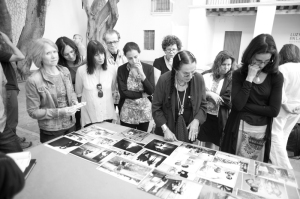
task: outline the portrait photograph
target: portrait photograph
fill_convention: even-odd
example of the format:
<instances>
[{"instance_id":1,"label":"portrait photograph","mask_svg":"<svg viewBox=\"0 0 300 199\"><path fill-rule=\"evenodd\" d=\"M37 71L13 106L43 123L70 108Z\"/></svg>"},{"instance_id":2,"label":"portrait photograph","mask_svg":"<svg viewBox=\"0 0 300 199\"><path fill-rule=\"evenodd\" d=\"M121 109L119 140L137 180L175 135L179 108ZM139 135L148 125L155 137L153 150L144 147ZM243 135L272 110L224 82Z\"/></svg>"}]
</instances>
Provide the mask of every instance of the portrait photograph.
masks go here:
<instances>
[{"instance_id":1,"label":"portrait photograph","mask_svg":"<svg viewBox=\"0 0 300 199\"><path fill-rule=\"evenodd\" d=\"M136 161L143 165L148 166L153 168L159 166L166 158L167 157L160 154L147 150L143 150L141 154L137 156Z\"/></svg>"},{"instance_id":2,"label":"portrait photograph","mask_svg":"<svg viewBox=\"0 0 300 199\"><path fill-rule=\"evenodd\" d=\"M134 142L124 139L123 139L119 141L112 145L115 147L126 151L127 151L131 153L135 153L135 154L142 150L143 148L142 146Z\"/></svg>"},{"instance_id":3,"label":"portrait photograph","mask_svg":"<svg viewBox=\"0 0 300 199\"><path fill-rule=\"evenodd\" d=\"M83 144L83 143L70 139L66 137L62 137L60 138L55 140L44 145L51 148L64 154L68 154L71 151L77 148Z\"/></svg>"},{"instance_id":4,"label":"portrait photograph","mask_svg":"<svg viewBox=\"0 0 300 199\"><path fill-rule=\"evenodd\" d=\"M157 139L153 139L152 141L145 145L145 148L161 153L169 156L178 146L170 143L158 140Z\"/></svg>"}]
</instances>

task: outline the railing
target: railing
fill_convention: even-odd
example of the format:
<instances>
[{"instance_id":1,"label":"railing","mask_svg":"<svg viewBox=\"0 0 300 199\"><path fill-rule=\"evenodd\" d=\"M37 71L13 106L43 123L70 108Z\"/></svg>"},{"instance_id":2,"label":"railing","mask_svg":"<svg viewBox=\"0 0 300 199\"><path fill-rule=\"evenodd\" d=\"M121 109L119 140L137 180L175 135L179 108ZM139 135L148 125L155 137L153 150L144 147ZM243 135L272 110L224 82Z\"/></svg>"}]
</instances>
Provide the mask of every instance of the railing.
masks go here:
<instances>
[{"instance_id":1,"label":"railing","mask_svg":"<svg viewBox=\"0 0 300 199\"><path fill-rule=\"evenodd\" d=\"M151 12L154 13L171 13L173 10L173 4L169 1L171 0L151 0Z\"/></svg>"},{"instance_id":2,"label":"railing","mask_svg":"<svg viewBox=\"0 0 300 199\"><path fill-rule=\"evenodd\" d=\"M209 5L227 4L234 4L249 3L256 3L261 1L259 0L206 0L206 4Z\"/></svg>"}]
</instances>

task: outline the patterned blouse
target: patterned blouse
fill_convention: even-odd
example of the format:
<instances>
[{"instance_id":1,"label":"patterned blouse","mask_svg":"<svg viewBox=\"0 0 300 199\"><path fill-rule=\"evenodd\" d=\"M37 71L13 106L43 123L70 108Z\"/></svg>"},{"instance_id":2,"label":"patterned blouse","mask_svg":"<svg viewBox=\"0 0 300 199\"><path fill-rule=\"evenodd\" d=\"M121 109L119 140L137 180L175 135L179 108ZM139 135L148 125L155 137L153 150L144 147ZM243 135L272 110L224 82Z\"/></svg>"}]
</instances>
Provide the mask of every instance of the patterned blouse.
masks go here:
<instances>
[{"instance_id":1,"label":"patterned blouse","mask_svg":"<svg viewBox=\"0 0 300 199\"><path fill-rule=\"evenodd\" d=\"M141 98L137 99L125 99L124 105L122 107L120 116L120 120L123 122L130 124L136 124L149 122L152 118L151 105L151 103L148 98ZM127 89L131 91L142 92L144 91L144 88L140 78L134 76L132 70L131 71L128 66L127 68L130 70L129 74L127 81Z\"/></svg>"}]
</instances>

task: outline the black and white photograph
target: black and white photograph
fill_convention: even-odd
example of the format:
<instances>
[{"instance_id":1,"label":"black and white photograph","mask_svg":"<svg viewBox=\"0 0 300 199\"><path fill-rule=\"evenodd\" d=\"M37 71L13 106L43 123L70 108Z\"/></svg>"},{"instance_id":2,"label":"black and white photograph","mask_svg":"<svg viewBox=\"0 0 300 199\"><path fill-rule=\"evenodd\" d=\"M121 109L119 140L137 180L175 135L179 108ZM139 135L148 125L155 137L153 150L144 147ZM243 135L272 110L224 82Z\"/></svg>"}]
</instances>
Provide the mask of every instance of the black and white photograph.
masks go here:
<instances>
[{"instance_id":1,"label":"black and white photograph","mask_svg":"<svg viewBox=\"0 0 300 199\"><path fill-rule=\"evenodd\" d=\"M298 187L296 179L293 173L294 172L289 171L289 170L277 167L277 166L261 162L259 162L255 161L255 175L265 178L283 183L290 186Z\"/></svg>"},{"instance_id":2,"label":"black and white photograph","mask_svg":"<svg viewBox=\"0 0 300 199\"><path fill-rule=\"evenodd\" d=\"M102 136L106 137L110 137L114 135L115 134L117 133L109 130L107 130L102 128L96 125L92 125L92 126L87 127L78 131L79 134L86 135L93 138L97 138Z\"/></svg>"},{"instance_id":3,"label":"black and white photograph","mask_svg":"<svg viewBox=\"0 0 300 199\"><path fill-rule=\"evenodd\" d=\"M236 156L234 156L229 154L221 153L223 152L218 152L215 156L213 160L214 163L223 167L225 167L236 171L240 171L246 173L248 172L249 165L251 160Z\"/></svg>"},{"instance_id":4,"label":"black and white photograph","mask_svg":"<svg viewBox=\"0 0 300 199\"><path fill-rule=\"evenodd\" d=\"M64 154L68 154L71 151L77 148L83 144L83 143L64 137L62 137L58 139L53 141L46 144L44 145L51 148Z\"/></svg>"},{"instance_id":5,"label":"black and white photograph","mask_svg":"<svg viewBox=\"0 0 300 199\"><path fill-rule=\"evenodd\" d=\"M193 181L199 184L204 185L211 186L221 190L222 191L226 192L231 193L233 192L233 188L231 187L227 187L229 186L224 185L214 182L211 181L203 178L197 177L193 180Z\"/></svg>"},{"instance_id":6,"label":"black and white photograph","mask_svg":"<svg viewBox=\"0 0 300 199\"><path fill-rule=\"evenodd\" d=\"M127 151L131 153L135 153L135 154L142 150L143 148L144 147L134 142L124 139L123 139L119 141L113 145L114 147Z\"/></svg>"},{"instance_id":7,"label":"black and white photograph","mask_svg":"<svg viewBox=\"0 0 300 199\"><path fill-rule=\"evenodd\" d=\"M123 180L136 185L152 170L152 168L144 166L132 161L118 156L115 156L110 158L106 161L101 164L97 169L104 172Z\"/></svg>"},{"instance_id":8,"label":"black and white photograph","mask_svg":"<svg viewBox=\"0 0 300 199\"><path fill-rule=\"evenodd\" d=\"M217 183L220 184L228 186L232 188L235 186L239 171L232 170L228 168L224 167L223 167L212 162L203 161L202 165L199 168L196 174L197 177L204 178Z\"/></svg>"},{"instance_id":9,"label":"black and white photograph","mask_svg":"<svg viewBox=\"0 0 300 199\"><path fill-rule=\"evenodd\" d=\"M99 138L95 138L92 142L91 140L91 143L99 146L108 147L112 146L112 145L118 141L117 139L104 137L97 137Z\"/></svg>"},{"instance_id":10,"label":"black and white photograph","mask_svg":"<svg viewBox=\"0 0 300 199\"><path fill-rule=\"evenodd\" d=\"M265 197L253 194L249 192L248 192L238 189L237 192L237 196L243 199L268 199Z\"/></svg>"},{"instance_id":11,"label":"black and white photograph","mask_svg":"<svg viewBox=\"0 0 300 199\"><path fill-rule=\"evenodd\" d=\"M275 181L248 174L243 173L242 186L242 190L258 195L269 198L275 199L279 199L288 198L286 190L285 185L279 182L275 182Z\"/></svg>"},{"instance_id":12,"label":"black and white photograph","mask_svg":"<svg viewBox=\"0 0 300 199\"><path fill-rule=\"evenodd\" d=\"M205 184L202 188L200 193L198 199L238 199L238 197L227 192L226 192L214 187L206 185Z\"/></svg>"},{"instance_id":13,"label":"black and white photograph","mask_svg":"<svg viewBox=\"0 0 300 199\"><path fill-rule=\"evenodd\" d=\"M82 158L90 161L94 163L98 164L102 163L103 159L104 159L114 152L113 151L96 145L89 143L87 143L77 148L70 152L70 154L72 154Z\"/></svg>"},{"instance_id":14,"label":"black and white photograph","mask_svg":"<svg viewBox=\"0 0 300 199\"><path fill-rule=\"evenodd\" d=\"M131 129L126 130L120 133L121 135L122 136L128 139L135 140L133 141L140 142L144 140L144 139L150 135L151 134L140 130L131 128Z\"/></svg>"},{"instance_id":15,"label":"black and white photograph","mask_svg":"<svg viewBox=\"0 0 300 199\"><path fill-rule=\"evenodd\" d=\"M159 166L166 158L167 157L160 154L147 150L143 150L141 154L137 156L136 161L143 165L145 165L153 168Z\"/></svg>"},{"instance_id":16,"label":"black and white photograph","mask_svg":"<svg viewBox=\"0 0 300 199\"><path fill-rule=\"evenodd\" d=\"M145 148L147 148L154 151L170 156L169 155L179 146L166 142L155 139L152 140L152 141L145 145Z\"/></svg>"},{"instance_id":17,"label":"black and white photograph","mask_svg":"<svg viewBox=\"0 0 300 199\"><path fill-rule=\"evenodd\" d=\"M170 175L179 176L183 178L185 178L191 180L195 179L196 175L196 173L195 172L191 172L191 173L187 170L184 168L183 168L176 166L172 166L168 164L164 163L163 163L157 167L157 169L170 174Z\"/></svg>"},{"instance_id":18,"label":"black and white photograph","mask_svg":"<svg viewBox=\"0 0 300 199\"><path fill-rule=\"evenodd\" d=\"M83 143L90 142L94 140L94 138L84 135L80 134L76 132L71 132L73 133L70 133L66 135L65 136L65 137L78 141Z\"/></svg>"},{"instance_id":19,"label":"black and white photograph","mask_svg":"<svg viewBox=\"0 0 300 199\"><path fill-rule=\"evenodd\" d=\"M202 185L188 181L182 179L157 170L154 170L142 180L138 186L138 190L139 189L160 198L165 199L197 199L198 196L200 192Z\"/></svg>"}]
</instances>

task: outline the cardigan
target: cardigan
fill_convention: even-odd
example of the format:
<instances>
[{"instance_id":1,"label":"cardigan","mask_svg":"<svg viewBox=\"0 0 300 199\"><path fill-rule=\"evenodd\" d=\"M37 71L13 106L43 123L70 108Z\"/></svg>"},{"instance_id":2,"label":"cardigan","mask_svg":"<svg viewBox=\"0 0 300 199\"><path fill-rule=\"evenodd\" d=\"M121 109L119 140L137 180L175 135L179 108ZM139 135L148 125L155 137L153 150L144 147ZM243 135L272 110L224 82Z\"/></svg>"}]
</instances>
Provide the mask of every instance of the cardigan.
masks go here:
<instances>
[{"instance_id":1,"label":"cardigan","mask_svg":"<svg viewBox=\"0 0 300 199\"><path fill-rule=\"evenodd\" d=\"M175 89L171 96L169 96L170 91L171 77L171 70L162 75L159 79L157 83L153 97L152 108L152 115L156 125L155 133L159 135L163 136L163 133L161 127L165 123L171 131L171 132L175 133L175 102L176 94ZM189 122L190 122L194 119L199 119L199 125L204 123L206 119L207 106L205 85L204 80L201 74L196 73L189 83L190 89L190 96L188 96L192 105L192 116ZM169 102L169 97L171 101L171 105Z\"/></svg>"},{"instance_id":2,"label":"cardigan","mask_svg":"<svg viewBox=\"0 0 300 199\"><path fill-rule=\"evenodd\" d=\"M169 71L170 71L166 65L164 56L161 57L156 59L155 58L153 65L154 67L161 71L161 75Z\"/></svg>"},{"instance_id":3,"label":"cardigan","mask_svg":"<svg viewBox=\"0 0 300 199\"><path fill-rule=\"evenodd\" d=\"M136 99L143 98L143 96L142 92L129 91L127 88L127 80L129 76L129 71L127 68L127 64L129 63L125 63L118 68L117 73L117 80L119 92L120 93L119 110L120 112L126 98L132 99ZM154 71L153 66L150 65L145 63L141 62L146 78L142 83L144 87L144 92L148 94L148 95L152 95L154 92L155 87L154 80Z\"/></svg>"},{"instance_id":4,"label":"cardigan","mask_svg":"<svg viewBox=\"0 0 300 199\"><path fill-rule=\"evenodd\" d=\"M232 109L231 111L225 127L223 140L221 144L221 150L228 153L235 154L236 150L239 127L240 121L246 113L250 113L259 116L263 116L267 118L267 126L265 138L266 142L265 145L265 149L264 162L268 162L271 144L271 129L272 125L273 117L276 117L279 113L281 105L282 93L283 80L283 76L281 72L275 73L269 73L264 81L270 81L270 86L269 91L265 92L270 92L267 104L263 106L253 102L255 100L259 100L260 96L253 90L252 85L253 83L246 81L247 74L242 74L241 69L237 69L233 74L232 83L232 90L231 94L232 102Z\"/></svg>"}]
</instances>

